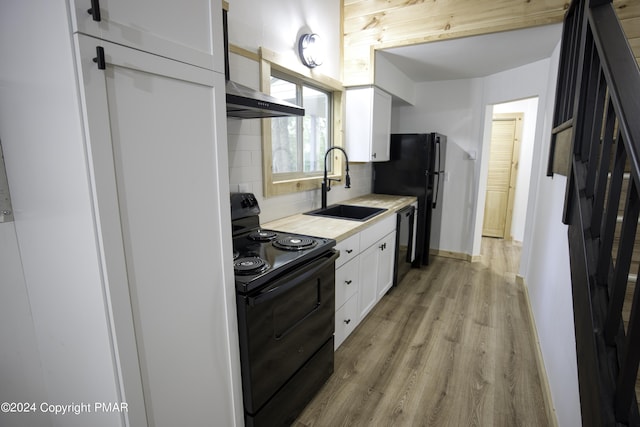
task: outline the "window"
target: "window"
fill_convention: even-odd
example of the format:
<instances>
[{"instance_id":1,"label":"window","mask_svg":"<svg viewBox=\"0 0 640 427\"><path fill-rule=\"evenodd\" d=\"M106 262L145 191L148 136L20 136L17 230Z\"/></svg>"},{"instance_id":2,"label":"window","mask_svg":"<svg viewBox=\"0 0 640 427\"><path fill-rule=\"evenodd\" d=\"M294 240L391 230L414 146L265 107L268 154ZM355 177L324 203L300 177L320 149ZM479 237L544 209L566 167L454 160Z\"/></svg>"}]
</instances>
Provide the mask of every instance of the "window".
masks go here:
<instances>
[{"instance_id":1,"label":"window","mask_svg":"<svg viewBox=\"0 0 640 427\"><path fill-rule=\"evenodd\" d=\"M301 106L305 108L305 117L283 117L271 119L272 169L274 181L292 179L298 177L307 177L322 174L324 169L324 154L331 145L331 93L284 76L275 75L271 76L271 94L276 97Z\"/></svg>"},{"instance_id":2,"label":"window","mask_svg":"<svg viewBox=\"0 0 640 427\"><path fill-rule=\"evenodd\" d=\"M264 196L267 197L320 188L324 167L324 155L330 146L342 146L342 102L344 89L338 81L320 74L312 74L306 67L286 61L280 56L263 48L260 53L261 90L273 96L301 106L305 109L305 117L285 117L262 119L262 140ZM327 158L328 174L334 178L341 178L344 162L338 155Z\"/></svg>"}]
</instances>

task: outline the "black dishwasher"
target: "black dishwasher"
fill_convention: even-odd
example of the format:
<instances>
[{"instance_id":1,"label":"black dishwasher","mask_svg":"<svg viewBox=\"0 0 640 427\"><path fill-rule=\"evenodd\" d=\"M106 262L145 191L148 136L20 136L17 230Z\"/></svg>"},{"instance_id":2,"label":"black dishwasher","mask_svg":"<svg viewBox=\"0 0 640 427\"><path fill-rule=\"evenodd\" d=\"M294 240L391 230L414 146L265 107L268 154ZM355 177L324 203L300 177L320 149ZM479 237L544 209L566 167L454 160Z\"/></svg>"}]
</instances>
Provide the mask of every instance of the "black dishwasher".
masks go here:
<instances>
[{"instance_id":1,"label":"black dishwasher","mask_svg":"<svg viewBox=\"0 0 640 427\"><path fill-rule=\"evenodd\" d=\"M415 262L416 242L416 206L413 204L398 211L397 216L396 251L395 257L394 276L393 286L397 286L414 264L420 264Z\"/></svg>"}]
</instances>

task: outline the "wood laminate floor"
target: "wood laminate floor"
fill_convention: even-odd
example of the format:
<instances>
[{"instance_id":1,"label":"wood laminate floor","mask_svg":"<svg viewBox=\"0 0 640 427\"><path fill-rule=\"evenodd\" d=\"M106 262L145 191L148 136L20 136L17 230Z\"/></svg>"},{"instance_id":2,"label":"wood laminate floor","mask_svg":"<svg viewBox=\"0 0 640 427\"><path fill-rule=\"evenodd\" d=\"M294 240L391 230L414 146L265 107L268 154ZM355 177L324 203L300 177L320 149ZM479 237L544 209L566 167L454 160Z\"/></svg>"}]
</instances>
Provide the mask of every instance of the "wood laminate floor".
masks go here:
<instances>
[{"instance_id":1,"label":"wood laminate floor","mask_svg":"<svg viewBox=\"0 0 640 427\"><path fill-rule=\"evenodd\" d=\"M412 269L398 287L386 295L335 354L335 373L293 425L299 427L308 426L551 426L546 414L536 360L536 350L524 290L515 281L521 247L502 240L484 238L482 244L482 261L473 263L434 256L431 266L421 269Z\"/></svg>"}]
</instances>

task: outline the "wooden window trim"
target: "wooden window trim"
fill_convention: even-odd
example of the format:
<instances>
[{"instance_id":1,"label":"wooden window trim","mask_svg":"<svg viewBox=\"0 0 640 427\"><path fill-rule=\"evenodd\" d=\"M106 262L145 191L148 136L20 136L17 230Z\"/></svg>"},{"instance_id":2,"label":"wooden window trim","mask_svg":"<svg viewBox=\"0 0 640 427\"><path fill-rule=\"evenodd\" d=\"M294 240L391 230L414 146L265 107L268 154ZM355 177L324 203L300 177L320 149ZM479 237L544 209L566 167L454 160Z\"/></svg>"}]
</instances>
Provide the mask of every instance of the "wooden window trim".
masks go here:
<instances>
[{"instance_id":1,"label":"wooden window trim","mask_svg":"<svg viewBox=\"0 0 640 427\"><path fill-rule=\"evenodd\" d=\"M270 95L270 85L271 71L275 70L327 91L332 94L332 146L343 147L343 134L344 112L343 104L344 96L344 89L340 82L318 73L314 70L310 70L298 63L285 59L283 56L262 47L259 53L261 91ZM262 119L262 125L263 193L265 198L297 192L321 188L322 175L291 179L274 182L272 170L271 118ZM334 170L340 173L333 173L329 176L341 180L343 176L344 162L342 156L336 151L333 158Z\"/></svg>"}]
</instances>

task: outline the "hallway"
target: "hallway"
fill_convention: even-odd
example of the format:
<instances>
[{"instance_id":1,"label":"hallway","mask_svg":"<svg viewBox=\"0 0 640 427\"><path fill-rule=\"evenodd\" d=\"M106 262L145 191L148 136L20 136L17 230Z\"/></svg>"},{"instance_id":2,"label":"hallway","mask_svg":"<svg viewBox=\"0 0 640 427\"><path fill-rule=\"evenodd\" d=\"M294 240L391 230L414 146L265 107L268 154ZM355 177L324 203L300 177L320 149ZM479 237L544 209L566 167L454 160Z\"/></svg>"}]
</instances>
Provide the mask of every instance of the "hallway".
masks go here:
<instances>
[{"instance_id":1,"label":"hallway","mask_svg":"<svg viewBox=\"0 0 640 427\"><path fill-rule=\"evenodd\" d=\"M296 422L295 426L500 426L551 426L546 412L536 360L535 338L532 333L525 292L515 279L520 257L520 246L497 239L483 238L481 262L473 263L435 256L429 268L411 270L402 283L385 297L336 352L334 374Z\"/></svg>"}]
</instances>

